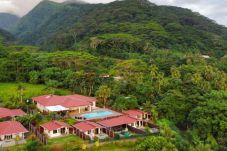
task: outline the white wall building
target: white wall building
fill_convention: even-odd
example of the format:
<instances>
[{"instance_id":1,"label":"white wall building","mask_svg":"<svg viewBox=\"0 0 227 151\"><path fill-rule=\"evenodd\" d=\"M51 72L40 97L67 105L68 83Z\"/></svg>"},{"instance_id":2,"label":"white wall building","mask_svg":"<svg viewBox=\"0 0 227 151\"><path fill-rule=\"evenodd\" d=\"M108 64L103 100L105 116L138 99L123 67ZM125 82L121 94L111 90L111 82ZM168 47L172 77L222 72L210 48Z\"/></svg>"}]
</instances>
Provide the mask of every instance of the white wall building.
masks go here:
<instances>
[{"instance_id":1,"label":"white wall building","mask_svg":"<svg viewBox=\"0 0 227 151\"><path fill-rule=\"evenodd\" d=\"M71 127L67 124L63 122L57 121L53 120L55 121L51 121L47 123L40 125L40 131L45 134L49 137L51 138L56 137L62 136L64 135L68 135L69 133L69 129Z\"/></svg>"}]
</instances>

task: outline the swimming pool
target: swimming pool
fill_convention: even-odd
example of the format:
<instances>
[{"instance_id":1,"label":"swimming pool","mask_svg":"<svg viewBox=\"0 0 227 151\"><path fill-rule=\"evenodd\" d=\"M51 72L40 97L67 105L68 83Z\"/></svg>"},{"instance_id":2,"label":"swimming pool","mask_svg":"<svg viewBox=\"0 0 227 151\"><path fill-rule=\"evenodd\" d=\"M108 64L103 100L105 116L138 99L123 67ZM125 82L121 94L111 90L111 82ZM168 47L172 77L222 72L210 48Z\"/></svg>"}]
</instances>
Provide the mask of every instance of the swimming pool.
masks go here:
<instances>
[{"instance_id":1,"label":"swimming pool","mask_svg":"<svg viewBox=\"0 0 227 151\"><path fill-rule=\"evenodd\" d=\"M88 113L82 115L82 117L84 117L86 119L90 119L101 118L105 117L112 116L114 113L110 111L98 111L94 112Z\"/></svg>"}]
</instances>

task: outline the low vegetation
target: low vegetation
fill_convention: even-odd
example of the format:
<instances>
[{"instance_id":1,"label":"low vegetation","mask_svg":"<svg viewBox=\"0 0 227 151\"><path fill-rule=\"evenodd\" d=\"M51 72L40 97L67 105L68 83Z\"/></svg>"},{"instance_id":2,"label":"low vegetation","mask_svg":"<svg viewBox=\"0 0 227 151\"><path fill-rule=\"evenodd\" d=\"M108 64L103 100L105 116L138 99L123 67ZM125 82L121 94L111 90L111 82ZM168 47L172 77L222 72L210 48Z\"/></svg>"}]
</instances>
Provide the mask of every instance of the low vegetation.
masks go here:
<instances>
[{"instance_id":1,"label":"low vegetation","mask_svg":"<svg viewBox=\"0 0 227 151\"><path fill-rule=\"evenodd\" d=\"M26 103L26 100L32 101L30 99L35 96L43 95L48 94L61 94L63 95L70 94L70 91L62 89L52 88L48 88L47 86L39 84L20 83L0 83L0 102L6 106L12 108L19 107L21 103L23 104L24 103ZM22 100L22 102L21 102L21 98ZM29 103L28 101L27 103Z\"/></svg>"}]
</instances>

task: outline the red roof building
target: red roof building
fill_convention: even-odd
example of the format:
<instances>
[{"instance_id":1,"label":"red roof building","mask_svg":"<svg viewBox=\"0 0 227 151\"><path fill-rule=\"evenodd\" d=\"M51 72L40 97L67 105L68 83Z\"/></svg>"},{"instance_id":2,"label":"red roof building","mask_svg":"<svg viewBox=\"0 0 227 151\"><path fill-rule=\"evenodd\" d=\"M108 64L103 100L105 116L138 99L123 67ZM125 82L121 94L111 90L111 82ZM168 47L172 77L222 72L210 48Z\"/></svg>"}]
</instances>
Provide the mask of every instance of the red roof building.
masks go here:
<instances>
[{"instance_id":1,"label":"red roof building","mask_svg":"<svg viewBox=\"0 0 227 151\"><path fill-rule=\"evenodd\" d=\"M137 118L141 120L149 119L148 118L148 113L141 110L136 109L132 109L132 110L123 111L123 113L131 117Z\"/></svg>"},{"instance_id":2,"label":"red roof building","mask_svg":"<svg viewBox=\"0 0 227 151\"><path fill-rule=\"evenodd\" d=\"M26 113L20 109L14 109L0 108L0 118L11 117L19 116L23 116L27 114Z\"/></svg>"},{"instance_id":3,"label":"red roof building","mask_svg":"<svg viewBox=\"0 0 227 151\"><path fill-rule=\"evenodd\" d=\"M60 96L54 95L50 95L40 96L32 98L34 102L38 103L37 104L37 107L42 111L58 111L71 110L70 108L80 107L84 107L86 106L90 108L96 106L96 98L92 97L90 97L74 94L76 95Z\"/></svg>"},{"instance_id":4,"label":"red roof building","mask_svg":"<svg viewBox=\"0 0 227 151\"><path fill-rule=\"evenodd\" d=\"M140 120L126 115L122 115L124 116L121 116L113 118L100 121L97 123L107 128L109 128L117 126L130 124L135 123Z\"/></svg>"},{"instance_id":5,"label":"red roof building","mask_svg":"<svg viewBox=\"0 0 227 151\"><path fill-rule=\"evenodd\" d=\"M84 121L84 122L77 123L74 125L72 126L75 128L81 131L81 132L85 132L96 129L97 128L102 128L102 126L97 124L93 122L88 121Z\"/></svg>"},{"instance_id":6,"label":"red roof building","mask_svg":"<svg viewBox=\"0 0 227 151\"><path fill-rule=\"evenodd\" d=\"M48 130L49 131L56 130L61 128L70 127L69 125L63 122L57 121L53 120L55 121L51 121L47 123L40 125L42 127Z\"/></svg>"},{"instance_id":7,"label":"red roof building","mask_svg":"<svg viewBox=\"0 0 227 151\"><path fill-rule=\"evenodd\" d=\"M57 137L62 135L66 135L69 134L69 130L70 126L67 124L66 123L54 120L49 122L48 122L44 124L40 125L40 131L44 133L50 137Z\"/></svg>"},{"instance_id":8,"label":"red roof building","mask_svg":"<svg viewBox=\"0 0 227 151\"><path fill-rule=\"evenodd\" d=\"M20 138L24 138L24 134L28 132L28 130L20 123L16 121L6 121L4 122L0 122L0 140L8 140L16 138L16 136L19 136Z\"/></svg>"},{"instance_id":9,"label":"red roof building","mask_svg":"<svg viewBox=\"0 0 227 151\"><path fill-rule=\"evenodd\" d=\"M101 129L103 128L102 126L93 122L87 121L82 121L84 122L76 123L77 124L73 125L74 129L74 134L78 135L79 136L84 139L89 138L92 140L94 139L94 137L102 133Z\"/></svg>"}]
</instances>

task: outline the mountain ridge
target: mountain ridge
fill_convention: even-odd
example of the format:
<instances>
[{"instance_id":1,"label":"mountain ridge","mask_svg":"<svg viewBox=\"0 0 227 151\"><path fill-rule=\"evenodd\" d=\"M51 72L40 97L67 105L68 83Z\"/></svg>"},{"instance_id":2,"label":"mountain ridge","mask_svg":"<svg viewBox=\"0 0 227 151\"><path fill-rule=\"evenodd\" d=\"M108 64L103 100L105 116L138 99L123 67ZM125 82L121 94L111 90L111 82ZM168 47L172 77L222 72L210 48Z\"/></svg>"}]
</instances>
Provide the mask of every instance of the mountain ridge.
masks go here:
<instances>
[{"instance_id":1,"label":"mountain ridge","mask_svg":"<svg viewBox=\"0 0 227 151\"><path fill-rule=\"evenodd\" d=\"M121 33L126 34L130 34L140 39L145 43L149 43L152 47L166 49L198 49L202 51L226 51L227 47L226 36L227 38L227 28L217 24L213 20L187 9L171 6L158 6L146 0L125 0L123 1L116 1L106 4L82 4L74 3L68 4L66 3L58 4L59 8L55 8L52 3L50 5L56 9L56 11L49 14L47 19L41 20L41 23L36 28L36 30L21 36L21 33L27 33L27 30L17 30L21 28L16 27L16 32L13 34L18 34L20 39L23 39L19 42L23 43L39 45L47 49L70 49L74 47L78 47L80 45L90 45L90 43L85 43L85 41L89 41L90 38L105 34L116 34ZM42 2L39 6L34 8L28 15L33 16L38 12L44 11L46 6L48 5ZM23 20L19 22L28 26L30 25L23 22ZM31 41L30 37L34 37ZM28 18L26 15L24 18Z\"/></svg>"},{"instance_id":2,"label":"mountain ridge","mask_svg":"<svg viewBox=\"0 0 227 151\"><path fill-rule=\"evenodd\" d=\"M0 28L7 30L13 26L19 21L20 17L17 16L13 14L7 13L0 13Z\"/></svg>"}]
</instances>

